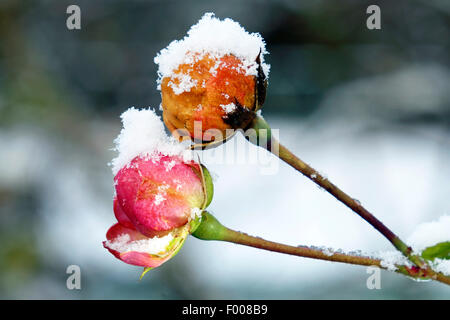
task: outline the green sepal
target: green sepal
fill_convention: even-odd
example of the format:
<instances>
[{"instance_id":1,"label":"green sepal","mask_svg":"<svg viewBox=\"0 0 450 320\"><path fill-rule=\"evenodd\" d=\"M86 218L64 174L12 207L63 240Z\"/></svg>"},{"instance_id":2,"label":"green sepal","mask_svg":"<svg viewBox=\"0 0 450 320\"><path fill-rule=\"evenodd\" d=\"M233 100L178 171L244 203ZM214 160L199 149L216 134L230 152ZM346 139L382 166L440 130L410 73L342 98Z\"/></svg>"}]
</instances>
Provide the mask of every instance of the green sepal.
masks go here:
<instances>
[{"instance_id":1,"label":"green sepal","mask_svg":"<svg viewBox=\"0 0 450 320\"><path fill-rule=\"evenodd\" d=\"M189 233L191 234L195 232L198 227L201 223L202 219L202 216L200 216L193 219L189 222Z\"/></svg>"},{"instance_id":2,"label":"green sepal","mask_svg":"<svg viewBox=\"0 0 450 320\"><path fill-rule=\"evenodd\" d=\"M158 258L166 258L169 254L171 259L177 254L184 244L185 241L190 233L192 229L191 223L194 222L198 223L194 226L197 227L201 223L196 221L201 219L199 218L190 221L192 222L184 226L173 231L174 238L167 246L164 255L151 255ZM141 280L147 272L153 268L149 267L145 267L144 270L139 279Z\"/></svg>"},{"instance_id":3,"label":"green sepal","mask_svg":"<svg viewBox=\"0 0 450 320\"><path fill-rule=\"evenodd\" d=\"M201 163L203 183L206 195L206 199L202 209L204 209L208 207L211 202L213 198L214 192L214 188L212 178L210 173L206 167L202 164Z\"/></svg>"},{"instance_id":4,"label":"green sepal","mask_svg":"<svg viewBox=\"0 0 450 320\"><path fill-rule=\"evenodd\" d=\"M203 211L202 216L201 222L197 228L192 234L195 237L202 240L217 240L226 241L229 230L225 227L212 215L208 211Z\"/></svg>"},{"instance_id":5,"label":"green sepal","mask_svg":"<svg viewBox=\"0 0 450 320\"><path fill-rule=\"evenodd\" d=\"M190 165L193 171L199 178L201 180L204 193L204 200L201 208L199 209L203 210L211 203L213 196L214 192L214 188L212 178L210 173L206 167L198 161L199 162L194 165Z\"/></svg>"},{"instance_id":6,"label":"green sepal","mask_svg":"<svg viewBox=\"0 0 450 320\"><path fill-rule=\"evenodd\" d=\"M143 280L142 279L146 273L152 269L154 268L150 267L145 267L144 270L140 276L139 280Z\"/></svg>"},{"instance_id":7,"label":"green sepal","mask_svg":"<svg viewBox=\"0 0 450 320\"><path fill-rule=\"evenodd\" d=\"M249 142L258 146L261 146L265 148L270 151L272 146L272 135L271 128L261 115L256 115L255 119L252 122L249 127L249 129L254 129L254 131L248 130L245 132L244 136Z\"/></svg>"}]
</instances>

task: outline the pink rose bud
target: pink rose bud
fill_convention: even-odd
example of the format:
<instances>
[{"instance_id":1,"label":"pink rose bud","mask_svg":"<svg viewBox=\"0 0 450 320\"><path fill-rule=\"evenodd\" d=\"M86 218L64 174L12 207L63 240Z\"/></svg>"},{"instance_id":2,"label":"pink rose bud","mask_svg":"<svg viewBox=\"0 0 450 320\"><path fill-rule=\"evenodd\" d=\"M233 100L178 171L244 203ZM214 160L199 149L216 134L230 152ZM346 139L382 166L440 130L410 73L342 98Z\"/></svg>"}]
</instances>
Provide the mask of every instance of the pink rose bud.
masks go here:
<instances>
[{"instance_id":1,"label":"pink rose bud","mask_svg":"<svg viewBox=\"0 0 450 320\"><path fill-rule=\"evenodd\" d=\"M115 178L116 197L114 201L114 212L118 222L109 229L106 236L107 240L103 244L115 257L129 264L147 267L157 267L169 259L178 252L187 236L199 225L201 211L210 203L212 195L212 184L208 171L202 166L192 161L186 162L179 156L167 156L159 154L151 157L136 157L127 165L120 169Z\"/></svg>"}]
</instances>

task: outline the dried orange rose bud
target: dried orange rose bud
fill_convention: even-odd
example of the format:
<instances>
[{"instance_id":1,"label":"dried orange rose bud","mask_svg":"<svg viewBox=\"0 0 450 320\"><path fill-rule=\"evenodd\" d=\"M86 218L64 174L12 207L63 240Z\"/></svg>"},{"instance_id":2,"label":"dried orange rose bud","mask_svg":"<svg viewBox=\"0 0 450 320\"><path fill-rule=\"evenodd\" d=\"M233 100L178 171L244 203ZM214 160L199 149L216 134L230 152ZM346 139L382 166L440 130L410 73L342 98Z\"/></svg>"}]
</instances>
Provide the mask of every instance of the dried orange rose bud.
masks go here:
<instances>
[{"instance_id":1,"label":"dried orange rose bud","mask_svg":"<svg viewBox=\"0 0 450 320\"><path fill-rule=\"evenodd\" d=\"M266 52L264 42L259 34L249 34L237 23L229 19L221 21L210 14L205 14L198 24L194 25L183 40L173 42L159 53L155 60L159 67L159 87L162 97L163 118L166 125L172 133L176 134L175 130L179 129L187 131L189 137L203 142L217 141L219 132L222 139L226 138L226 129L237 129L247 127L255 116L255 112L262 106L265 96L269 66L263 62L263 56Z\"/></svg>"}]
</instances>

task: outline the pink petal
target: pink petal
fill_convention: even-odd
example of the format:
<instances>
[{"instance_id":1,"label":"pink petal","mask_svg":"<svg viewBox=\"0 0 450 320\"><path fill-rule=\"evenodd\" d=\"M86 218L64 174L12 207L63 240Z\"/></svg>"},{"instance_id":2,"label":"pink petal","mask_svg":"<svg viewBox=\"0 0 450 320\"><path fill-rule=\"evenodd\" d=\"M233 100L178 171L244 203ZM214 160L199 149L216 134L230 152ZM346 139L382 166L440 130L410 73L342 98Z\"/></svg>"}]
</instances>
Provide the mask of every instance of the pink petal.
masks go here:
<instances>
[{"instance_id":1,"label":"pink petal","mask_svg":"<svg viewBox=\"0 0 450 320\"><path fill-rule=\"evenodd\" d=\"M108 247L107 241L103 241L103 246L109 251L117 258L128 264L145 267L150 267L154 268L159 266L171 258L173 254L167 255L169 256L163 258L143 252L130 251L124 252L120 252L115 250ZM120 236L124 234L128 234L130 238L130 242L136 240L146 239L146 237L135 230L130 228L125 227L118 223L111 227L108 231L106 235L107 240L113 242Z\"/></svg>"},{"instance_id":2,"label":"pink petal","mask_svg":"<svg viewBox=\"0 0 450 320\"><path fill-rule=\"evenodd\" d=\"M125 213L117 200L116 196L113 201L113 210L116 218L119 223L125 227L134 229L134 225Z\"/></svg>"},{"instance_id":3,"label":"pink petal","mask_svg":"<svg viewBox=\"0 0 450 320\"><path fill-rule=\"evenodd\" d=\"M182 226L187 223L193 207L199 207L203 204L204 196L202 182L200 178L191 167L193 164L186 164L178 157L163 156L155 160L136 157L130 164L119 171L115 178L118 203L136 228L145 235L151 236L156 231L167 231ZM162 186L166 189L161 191Z\"/></svg>"}]
</instances>

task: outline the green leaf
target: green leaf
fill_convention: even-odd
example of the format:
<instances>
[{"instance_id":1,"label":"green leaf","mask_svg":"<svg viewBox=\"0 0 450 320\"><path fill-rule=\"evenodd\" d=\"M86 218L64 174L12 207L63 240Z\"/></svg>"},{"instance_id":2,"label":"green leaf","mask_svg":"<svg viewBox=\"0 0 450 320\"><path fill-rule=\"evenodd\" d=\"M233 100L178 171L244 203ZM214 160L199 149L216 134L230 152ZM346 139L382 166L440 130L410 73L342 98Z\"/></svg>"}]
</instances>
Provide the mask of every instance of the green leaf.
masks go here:
<instances>
[{"instance_id":1,"label":"green leaf","mask_svg":"<svg viewBox=\"0 0 450 320\"><path fill-rule=\"evenodd\" d=\"M450 259L450 241L446 241L448 242L442 242L435 245L427 248L422 252L422 256L424 259L433 261L436 257L437 258L448 260Z\"/></svg>"}]
</instances>

